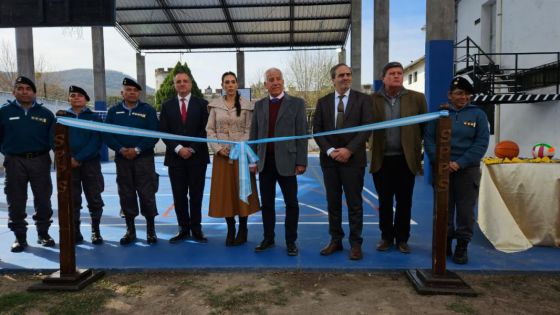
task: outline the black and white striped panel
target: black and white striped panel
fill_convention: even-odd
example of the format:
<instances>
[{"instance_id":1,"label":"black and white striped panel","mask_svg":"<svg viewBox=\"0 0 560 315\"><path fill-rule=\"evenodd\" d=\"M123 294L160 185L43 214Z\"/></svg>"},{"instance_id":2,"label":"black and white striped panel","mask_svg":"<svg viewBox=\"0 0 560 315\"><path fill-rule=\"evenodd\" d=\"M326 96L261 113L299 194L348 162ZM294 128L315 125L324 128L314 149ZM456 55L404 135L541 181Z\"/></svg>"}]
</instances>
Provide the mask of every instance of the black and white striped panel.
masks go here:
<instances>
[{"instance_id":1,"label":"black and white striped panel","mask_svg":"<svg viewBox=\"0 0 560 315\"><path fill-rule=\"evenodd\" d=\"M493 95L477 94L472 98L472 103L529 103L552 101L560 100L560 94L509 94Z\"/></svg>"}]
</instances>

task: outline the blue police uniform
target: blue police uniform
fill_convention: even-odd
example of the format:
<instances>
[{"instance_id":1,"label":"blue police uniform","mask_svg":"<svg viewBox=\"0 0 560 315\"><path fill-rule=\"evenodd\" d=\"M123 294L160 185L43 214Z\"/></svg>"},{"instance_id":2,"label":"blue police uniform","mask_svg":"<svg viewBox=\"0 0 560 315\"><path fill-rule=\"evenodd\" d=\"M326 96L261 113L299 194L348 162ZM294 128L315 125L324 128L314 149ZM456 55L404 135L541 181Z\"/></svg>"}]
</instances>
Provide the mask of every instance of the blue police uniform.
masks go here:
<instances>
[{"instance_id":1,"label":"blue police uniform","mask_svg":"<svg viewBox=\"0 0 560 315\"><path fill-rule=\"evenodd\" d=\"M52 222L51 218L53 213L50 199L52 194L52 183L50 174L51 160L49 153L53 145L54 115L40 104L34 102L30 108L26 109L17 101L6 103L0 110L0 150L5 157L4 164L6 174L5 179L5 192L7 197L9 214L8 227L13 231L20 243L27 245L26 239L27 225L26 217L27 189L29 182L34 198L34 204L35 212L33 216L39 236L40 243L45 246L54 246L54 241L48 235L48 230Z\"/></svg>"},{"instance_id":2,"label":"blue police uniform","mask_svg":"<svg viewBox=\"0 0 560 315\"><path fill-rule=\"evenodd\" d=\"M453 239L457 239L457 246L460 250L461 255L457 251L453 261L460 263L465 263L467 259L466 252L467 245L472 238L474 221L474 209L478 195L480 178L480 162L488 147L489 139L489 126L487 117L483 110L471 103L460 109L456 109L451 105L448 110L452 122L451 151L450 161L456 162L460 167L459 171L451 172L449 178L449 202L448 225L448 256L452 255L451 250L451 243ZM426 152L432 164L437 160L435 156L437 121L432 121L426 126L424 144Z\"/></svg>"},{"instance_id":3,"label":"blue police uniform","mask_svg":"<svg viewBox=\"0 0 560 315\"><path fill-rule=\"evenodd\" d=\"M140 202L140 213L147 218L152 218L158 214L156 204L155 197L158 187L158 176L155 171L154 156L154 147L159 139L124 135L104 133L103 138L106 144L116 153L115 160L117 171L117 182L119 189L119 195L122 214L128 219L134 219L139 213L137 194ZM146 103L138 102L133 108L128 108L122 101L108 111L105 123L157 131L159 123L157 118L157 114L153 107ZM135 159L129 160L123 157L119 151L124 148L136 148L138 154Z\"/></svg>"},{"instance_id":4,"label":"blue police uniform","mask_svg":"<svg viewBox=\"0 0 560 315\"><path fill-rule=\"evenodd\" d=\"M83 239L79 229L80 225L80 211L82 207L82 189L87 201L92 227L92 243L97 244L103 243L100 235L99 226L103 210L104 203L101 196L104 189L104 180L101 171L100 156L99 152L102 144L101 134L95 131L71 127L69 130L69 137L71 156L81 164L72 169L72 205L75 213L76 239L77 243ZM100 122L101 120L97 114L87 108L77 114L70 108L60 113L66 117L70 117L78 119Z\"/></svg>"}]
</instances>

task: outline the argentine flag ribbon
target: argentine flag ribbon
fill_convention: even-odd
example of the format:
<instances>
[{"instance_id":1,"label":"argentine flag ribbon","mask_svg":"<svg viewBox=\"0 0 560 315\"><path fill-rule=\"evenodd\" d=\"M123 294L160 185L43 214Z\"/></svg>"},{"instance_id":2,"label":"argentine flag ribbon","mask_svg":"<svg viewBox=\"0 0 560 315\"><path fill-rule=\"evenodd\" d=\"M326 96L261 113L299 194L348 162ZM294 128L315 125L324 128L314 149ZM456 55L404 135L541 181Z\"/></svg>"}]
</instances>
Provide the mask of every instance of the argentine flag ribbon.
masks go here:
<instances>
[{"instance_id":1,"label":"argentine flag ribbon","mask_svg":"<svg viewBox=\"0 0 560 315\"><path fill-rule=\"evenodd\" d=\"M234 160L238 160L239 162L238 173L239 171L239 198L243 201L248 204L248 197L252 194L252 190L250 176L249 165L257 163L259 159L255 153L246 142L241 142L235 144L230 151L229 159Z\"/></svg>"},{"instance_id":2,"label":"argentine flag ribbon","mask_svg":"<svg viewBox=\"0 0 560 315\"><path fill-rule=\"evenodd\" d=\"M250 146L252 144L259 144L292 140L306 139L323 136L347 133L363 132L396 127L427 122L436 119L449 116L449 111L439 111L387 121L317 133L296 136L267 138L247 141L234 141L203 138L185 136L117 125L66 117L57 117L57 123L70 127L124 135L165 139L180 141L199 142L227 144L233 145L228 158L239 161L239 198L246 203L248 203L248 198L252 193L249 168L249 164L254 164L259 160L257 156Z\"/></svg>"}]
</instances>

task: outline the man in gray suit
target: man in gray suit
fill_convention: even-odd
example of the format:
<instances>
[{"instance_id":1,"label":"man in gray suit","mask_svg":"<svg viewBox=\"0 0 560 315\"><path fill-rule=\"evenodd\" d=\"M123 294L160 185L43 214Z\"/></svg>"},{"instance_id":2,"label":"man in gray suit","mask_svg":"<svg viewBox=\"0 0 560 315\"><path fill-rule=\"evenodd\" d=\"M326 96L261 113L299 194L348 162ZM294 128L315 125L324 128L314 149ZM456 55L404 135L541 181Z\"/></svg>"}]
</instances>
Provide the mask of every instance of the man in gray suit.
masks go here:
<instances>
[{"instance_id":1,"label":"man in gray suit","mask_svg":"<svg viewBox=\"0 0 560 315\"><path fill-rule=\"evenodd\" d=\"M320 162L323 173L328 205L330 243L320 251L321 255L329 255L343 249L342 242L344 235L342 227L342 192L344 192L348 209L349 226L350 232L349 239L351 247L349 258L353 260L359 260L363 257L361 247L362 242L363 208L362 192L364 181L365 169L367 162L365 145L371 133L367 132L352 133L319 137L314 138L320 148ZM372 103L368 96L360 92L350 89L352 82L352 69L343 63L334 66L329 72L336 91L325 96L318 101L313 120L313 132L316 133L369 124L372 120Z\"/></svg>"},{"instance_id":2,"label":"man in gray suit","mask_svg":"<svg viewBox=\"0 0 560 315\"><path fill-rule=\"evenodd\" d=\"M307 139L258 144L252 147L259 156L258 166L251 166L251 172L259 171L259 183L262 205L262 214L264 234L264 240L254 249L257 253L274 246L274 232L276 216L275 209L276 183L280 184L286 208L285 225L285 237L288 256L298 256L298 249L296 244L299 213L299 205L297 195L297 181L296 176L305 173L307 162ZM281 137L303 135L307 133L307 126L305 104L302 99L287 95L284 91L284 82L282 72L276 68L270 68L265 73L265 86L270 95L256 102L253 115L250 136L250 140L275 137Z\"/></svg>"}]
</instances>

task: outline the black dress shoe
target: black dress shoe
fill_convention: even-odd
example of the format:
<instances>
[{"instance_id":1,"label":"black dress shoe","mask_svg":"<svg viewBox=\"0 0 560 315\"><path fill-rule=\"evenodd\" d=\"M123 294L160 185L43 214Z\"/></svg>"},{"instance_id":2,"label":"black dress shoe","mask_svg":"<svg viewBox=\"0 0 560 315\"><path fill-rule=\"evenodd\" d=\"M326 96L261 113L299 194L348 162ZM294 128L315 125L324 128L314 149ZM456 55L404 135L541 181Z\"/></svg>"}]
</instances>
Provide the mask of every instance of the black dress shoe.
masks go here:
<instances>
[{"instance_id":1,"label":"black dress shoe","mask_svg":"<svg viewBox=\"0 0 560 315\"><path fill-rule=\"evenodd\" d=\"M269 240L265 239L255 248L255 252L261 252L267 249L275 246L275 244L274 240Z\"/></svg>"},{"instance_id":2,"label":"black dress shoe","mask_svg":"<svg viewBox=\"0 0 560 315\"><path fill-rule=\"evenodd\" d=\"M55 246L55 242L49 234L45 232L46 233L40 233L38 236L38 238L37 243L45 247L53 247Z\"/></svg>"},{"instance_id":3,"label":"black dress shoe","mask_svg":"<svg viewBox=\"0 0 560 315\"><path fill-rule=\"evenodd\" d=\"M192 239L197 242L204 243L208 242L207 238L204 235L202 231L192 231Z\"/></svg>"},{"instance_id":4,"label":"black dress shoe","mask_svg":"<svg viewBox=\"0 0 560 315\"><path fill-rule=\"evenodd\" d=\"M11 252L15 252L15 253L24 251L28 244L25 238L16 238L16 239L14 242L11 247Z\"/></svg>"},{"instance_id":5,"label":"black dress shoe","mask_svg":"<svg viewBox=\"0 0 560 315\"><path fill-rule=\"evenodd\" d=\"M297 245L294 243L288 243L287 246L287 252L288 256L297 256L299 252Z\"/></svg>"},{"instance_id":6,"label":"black dress shoe","mask_svg":"<svg viewBox=\"0 0 560 315\"><path fill-rule=\"evenodd\" d=\"M174 236L169 239L169 243L171 243L173 244L178 242L184 240L188 239L190 236L190 230L187 228L181 228Z\"/></svg>"}]
</instances>

